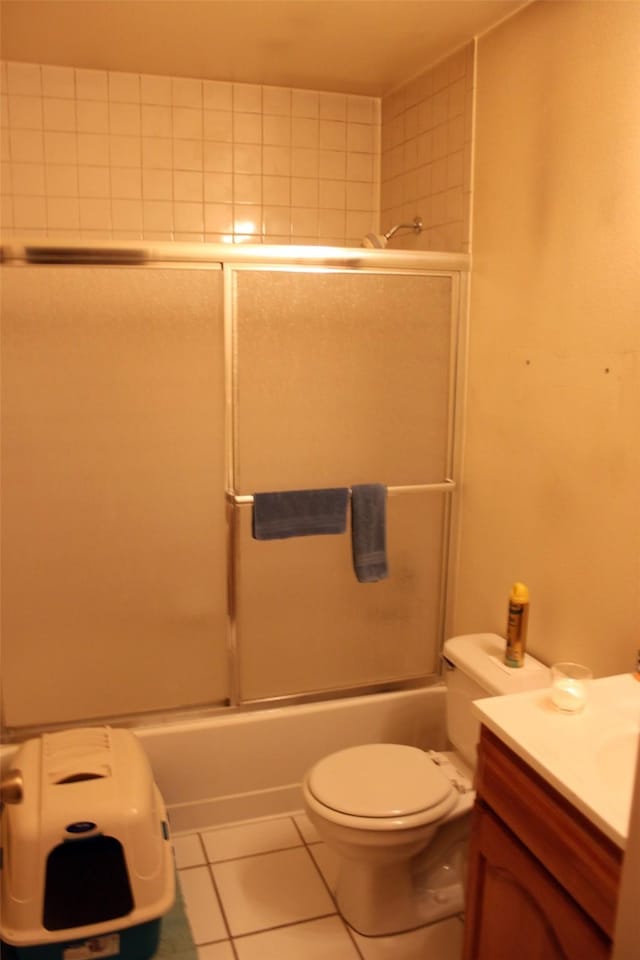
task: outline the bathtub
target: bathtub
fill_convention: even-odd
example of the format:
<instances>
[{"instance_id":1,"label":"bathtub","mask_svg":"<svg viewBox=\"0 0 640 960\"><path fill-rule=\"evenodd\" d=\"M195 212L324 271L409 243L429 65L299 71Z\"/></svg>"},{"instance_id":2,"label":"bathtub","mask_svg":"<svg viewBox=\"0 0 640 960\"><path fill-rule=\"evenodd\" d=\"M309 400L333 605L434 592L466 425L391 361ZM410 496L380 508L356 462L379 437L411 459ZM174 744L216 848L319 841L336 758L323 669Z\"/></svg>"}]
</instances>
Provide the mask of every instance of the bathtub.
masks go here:
<instances>
[{"instance_id":1,"label":"bathtub","mask_svg":"<svg viewBox=\"0 0 640 960\"><path fill-rule=\"evenodd\" d=\"M207 717L183 718L150 724L132 725L151 762L155 778L167 806L173 833L178 833L231 822L282 814L302 809L301 782L305 771L320 758L338 749L369 742L398 742L426 749L446 748L445 685L439 683L429 687L275 708L217 714ZM10 766L17 743L0 747L0 762L3 774Z\"/></svg>"},{"instance_id":2,"label":"bathtub","mask_svg":"<svg viewBox=\"0 0 640 960\"><path fill-rule=\"evenodd\" d=\"M342 748L368 742L398 742L423 748L445 749L445 685L439 684L426 688L201 718L134 728L150 759L157 783L167 805L173 833L178 833L226 823L293 812L302 808L301 781L307 768L326 754Z\"/></svg>"}]
</instances>

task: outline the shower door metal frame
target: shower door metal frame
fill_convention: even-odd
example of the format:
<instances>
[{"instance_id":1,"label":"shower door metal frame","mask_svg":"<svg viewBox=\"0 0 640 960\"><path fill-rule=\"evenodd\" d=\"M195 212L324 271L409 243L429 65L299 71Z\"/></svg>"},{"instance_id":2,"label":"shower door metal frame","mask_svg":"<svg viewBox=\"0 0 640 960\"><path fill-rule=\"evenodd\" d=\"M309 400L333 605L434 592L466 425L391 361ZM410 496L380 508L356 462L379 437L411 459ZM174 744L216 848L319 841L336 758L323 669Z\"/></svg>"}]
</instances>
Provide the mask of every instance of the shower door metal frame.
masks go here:
<instances>
[{"instance_id":1,"label":"shower door metal frame","mask_svg":"<svg viewBox=\"0 0 640 960\"><path fill-rule=\"evenodd\" d=\"M446 466L444 478L438 482L387 487L388 496L417 493L444 493L443 526L443 548L439 605L438 647L441 652L451 615L454 555L452 541L458 530L455 492L459 483L460 449L467 336L467 273L469 264L467 255L367 251L340 250L337 258L335 249L304 248L304 257L275 259L266 252L251 259L223 262L226 384L227 396L226 436L227 486L225 494L228 506L229 536L228 572L229 576L229 646L231 706L250 710L422 687L439 681L442 672L440 656L437 672L405 679L368 683L332 690L321 689L303 693L280 695L243 700L240 693L239 658L236 616L236 586L235 579L237 506L254 502L252 494L237 494L235 487L238 452L236 448L236 425L237 409L236 278L243 273L270 272L436 277L445 277L451 281L449 384Z\"/></svg>"},{"instance_id":2,"label":"shower door metal frame","mask_svg":"<svg viewBox=\"0 0 640 960\"><path fill-rule=\"evenodd\" d=\"M233 490L234 436L233 278L241 271L252 270L428 276L448 277L451 281L451 329L447 469L442 482L389 488L389 494L426 492L444 493L442 578L440 596L440 646L448 632L453 602L456 547L459 535L459 498L451 495L459 489L462 448L462 433L467 354L469 255L451 253L287 245L267 246L198 243L106 241L97 245L84 241L65 243L46 240L22 240L18 237L0 246L0 263L7 266L36 265L106 265L136 267L205 266L223 270L223 305L225 340L225 384L226 406L225 451L227 467L227 524L228 616L227 643L229 666L229 697L224 703L101 718L87 723L133 725L242 711L414 688L438 682L442 673L404 680L361 685L352 688L273 697L241 702L239 698L238 668L235 634L233 567L233 512L237 504L249 502L247 495L236 495ZM68 722L4 730L7 742L47 729L67 728Z\"/></svg>"}]
</instances>

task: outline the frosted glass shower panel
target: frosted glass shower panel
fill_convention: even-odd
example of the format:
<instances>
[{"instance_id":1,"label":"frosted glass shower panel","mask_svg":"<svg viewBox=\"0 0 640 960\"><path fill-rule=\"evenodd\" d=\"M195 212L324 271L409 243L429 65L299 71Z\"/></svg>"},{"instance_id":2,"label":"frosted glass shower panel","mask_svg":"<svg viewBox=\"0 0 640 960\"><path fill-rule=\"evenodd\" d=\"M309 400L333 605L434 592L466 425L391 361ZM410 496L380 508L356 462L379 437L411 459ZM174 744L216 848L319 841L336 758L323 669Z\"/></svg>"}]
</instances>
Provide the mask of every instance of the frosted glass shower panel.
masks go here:
<instances>
[{"instance_id":1,"label":"frosted glass shower panel","mask_svg":"<svg viewBox=\"0 0 640 960\"><path fill-rule=\"evenodd\" d=\"M222 701L228 696L224 487L224 367L220 269L97 266L3 267L3 409L2 678L6 724L20 726L131 714Z\"/></svg>"},{"instance_id":2,"label":"frosted glass shower panel","mask_svg":"<svg viewBox=\"0 0 640 960\"><path fill-rule=\"evenodd\" d=\"M239 658L241 700L320 692L426 676L436 673L440 636L446 494L433 492L413 493L390 495L387 504L389 579L375 583L359 584L353 570L350 533L259 542L251 538L251 504L235 506L236 639Z\"/></svg>"},{"instance_id":3,"label":"frosted glass shower panel","mask_svg":"<svg viewBox=\"0 0 640 960\"><path fill-rule=\"evenodd\" d=\"M449 276L355 272L263 271L247 270L236 273L235 342L235 487L237 493L342 485L374 481L393 485L438 482L447 476L452 344L452 281Z\"/></svg>"}]
</instances>

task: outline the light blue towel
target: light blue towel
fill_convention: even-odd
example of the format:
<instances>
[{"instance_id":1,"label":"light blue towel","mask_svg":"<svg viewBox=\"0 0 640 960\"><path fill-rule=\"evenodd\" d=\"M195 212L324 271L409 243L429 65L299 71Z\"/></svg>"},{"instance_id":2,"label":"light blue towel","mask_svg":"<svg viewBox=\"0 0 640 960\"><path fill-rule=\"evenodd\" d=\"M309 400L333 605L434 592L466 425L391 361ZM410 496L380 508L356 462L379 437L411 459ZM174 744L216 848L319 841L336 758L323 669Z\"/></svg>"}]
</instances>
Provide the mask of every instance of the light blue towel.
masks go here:
<instances>
[{"instance_id":1,"label":"light blue towel","mask_svg":"<svg viewBox=\"0 0 640 960\"><path fill-rule=\"evenodd\" d=\"M362 484L352 486L351 500L352 518L352 544L354 568L358 581L365 583L376 582L388 577L388 568L386 550L386 487L381 484Z\"/></svg>"},{"instance_id":2,"label":"light blue towel","mask_svg":"<svg viewBox=\"0 0 640 960\"><path fill-rule=\"evenodd\" d=\"M348 493L348 488L326 488L315 490L302 490L254 494L253 517L253 538L259 540L269 540L323 534L338 534L346 532Z\"/></svg>"}]
</instances>

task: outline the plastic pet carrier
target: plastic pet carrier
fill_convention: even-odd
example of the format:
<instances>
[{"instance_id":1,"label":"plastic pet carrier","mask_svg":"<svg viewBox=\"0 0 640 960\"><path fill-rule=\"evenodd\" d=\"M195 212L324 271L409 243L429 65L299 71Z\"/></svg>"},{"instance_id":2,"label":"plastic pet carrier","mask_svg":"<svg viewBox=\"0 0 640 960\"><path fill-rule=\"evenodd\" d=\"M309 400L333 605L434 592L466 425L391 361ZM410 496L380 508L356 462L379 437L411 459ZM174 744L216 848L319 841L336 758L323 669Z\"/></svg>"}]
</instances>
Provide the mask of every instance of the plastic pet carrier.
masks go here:
<instances>
[{"instance_id":1,"label":"plastic pet carrier","mask_svg":"<svg viewBox=\"0 0 640 960\"><path fill-rule=\"evenodd\" d=\"M173 906L175 891L174 867L166 811L147 757L138 739L129 730L95 726L48 734L24 742L13 757L2 815L2 849L0 934L3 960L98 960L109 957L124 960L149 960L157 950L162 916Z\"/></svg>"}]
</instances>

